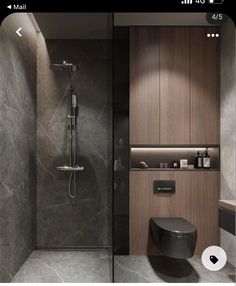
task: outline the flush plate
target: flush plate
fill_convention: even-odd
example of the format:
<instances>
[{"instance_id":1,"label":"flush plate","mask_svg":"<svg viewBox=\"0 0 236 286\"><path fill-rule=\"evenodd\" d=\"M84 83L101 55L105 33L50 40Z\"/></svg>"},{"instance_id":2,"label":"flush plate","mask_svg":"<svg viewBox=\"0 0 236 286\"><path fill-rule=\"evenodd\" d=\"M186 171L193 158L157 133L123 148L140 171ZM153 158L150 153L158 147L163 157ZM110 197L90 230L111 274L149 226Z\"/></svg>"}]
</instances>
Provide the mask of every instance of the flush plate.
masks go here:
<instances>
[{"instance_id":1,"label":"flush plate","mask_svg":"<svg viewBox=\"0 0 236 286\"><path fill-rule=\"evenodd\" d=\"M175 180L155 180L157 181L153 181L153 193L156 194L162 194L160 193L167 194L171 194L175 193Z\"/></svg>"}]
</instances>

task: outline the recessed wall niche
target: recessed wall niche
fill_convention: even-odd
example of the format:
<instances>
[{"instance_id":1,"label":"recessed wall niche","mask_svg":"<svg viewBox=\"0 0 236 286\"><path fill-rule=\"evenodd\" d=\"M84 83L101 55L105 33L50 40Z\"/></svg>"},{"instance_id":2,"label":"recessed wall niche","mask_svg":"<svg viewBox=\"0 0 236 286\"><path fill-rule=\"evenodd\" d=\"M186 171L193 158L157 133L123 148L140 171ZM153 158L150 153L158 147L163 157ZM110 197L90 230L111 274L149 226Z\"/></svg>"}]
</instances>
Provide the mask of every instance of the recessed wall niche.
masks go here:
<instances>
[{"instance_id":1,"label":"recessed wall niche","mask_svg":"<svg viewBox=\"0 0 236 286\"><path fill-rule=\"evenodd\" d=\"M130 153L130 166L131 170L151 170L155 169L162 170L172 169L177 170L188 170L192 171L205 170L219 170L220 166L220 149L219 145L197 146L152 146L131 146ZM203 169L205 168L198 169L189 167L184 169L180 168L180 159L188 159L188 165L194 165L194 159L198 150L202 156L205 154L206 148L211 160L211 164L209 169ZM146 162L146 167L142 167L139 162ZM177 168L174 168L174 162L177 162Z\"/></svg>"}]
</instances>

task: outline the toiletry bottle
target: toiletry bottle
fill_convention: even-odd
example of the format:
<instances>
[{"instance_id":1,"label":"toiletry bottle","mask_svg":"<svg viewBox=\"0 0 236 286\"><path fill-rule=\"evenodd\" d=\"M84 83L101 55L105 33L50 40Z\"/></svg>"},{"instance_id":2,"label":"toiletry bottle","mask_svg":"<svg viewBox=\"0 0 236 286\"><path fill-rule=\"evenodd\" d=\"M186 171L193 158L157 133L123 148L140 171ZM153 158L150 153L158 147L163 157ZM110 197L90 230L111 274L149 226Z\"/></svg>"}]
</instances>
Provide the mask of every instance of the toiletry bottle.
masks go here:
<instances>
[{"instance_id":1,"label":"toiletry bottle","mask_svg":"<svg viewBox=\"0 0 236 286\"><path fill-rule=\"evenodd\" d=\"M199 151L198 160L198 168L202 168L202 156L200 152Z\"/></svg>"},{"instance_id":2,"label":"toiletry bottle","mask_svg":"<svg viewBox=\"0 0 236 286\"><path fill-rule=\"evenodd\" d=\"M173 161L173 168L178 168L178 162L177 161Z\"/></svg>"},{"instance_id":3,"label":"toiletry bottle","mask_svg":"<svg viewBox=\"0 0 236 286\"><path fill-rule=\"evenodd\" d=\"M198 150L197 152L194 159L194 168L198 168L198 160L200 153Z\"/></svg>"},{"instance_id":4,"label":"toiletry bottle","mask_svg":"<svg viewBox=\"0 0 236 286\"><path fill-rule=\"evenodd\" d=\"M202 157L200 152L198 151L197 151L194 161L194 167L197 168L202 168Z\"/></svg>"},{"instance_id":5,"label":"toiletry bottle","mask_svg":"<svg viewBox=\"0 0 236 286\"><path fill-rule=\"evenodd\" d=\"M197 152L194 159L194 168L198 168L198 159L199 151L197 151Z\"/></svg>"},{"instance_id":6,"label":"toiletry bottle","mask_svg":"<svg viewBox=\"0 0 236 286\"><path fill-rule=\"evenodd\" d=\"M210 157L208 153L208 149L207 147L204 155L203 158L203 168L208 168L209 170L210 166Z\"/></svg>"}]
</instances>

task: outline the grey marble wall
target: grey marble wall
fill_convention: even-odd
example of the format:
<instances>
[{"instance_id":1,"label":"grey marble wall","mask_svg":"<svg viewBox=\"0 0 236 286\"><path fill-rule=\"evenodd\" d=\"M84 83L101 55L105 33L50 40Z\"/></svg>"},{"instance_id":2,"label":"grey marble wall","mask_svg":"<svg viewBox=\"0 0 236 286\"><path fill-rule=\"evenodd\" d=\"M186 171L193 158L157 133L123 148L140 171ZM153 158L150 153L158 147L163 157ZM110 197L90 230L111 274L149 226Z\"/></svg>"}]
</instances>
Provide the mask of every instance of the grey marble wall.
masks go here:
<instances>
[{"instance_id":1,"label":"grey marble wall","mask_svg":"<svg viewBox=\"0 0 236 286\"><path fill-rule=\"evenodd\" d=\"M0 160L1 164L0 173L0 282L9 282L31 252L34 246L34 205L36 186L36 109L36 40L37 34L27 14L12 14L5 19L0 28ZM23 36L21 39L15 32L18 27L22 27Z\"/></svg>"},{"instance_id":2,"label":"grey marble wall","mask_svg":"<svg viewBox=\"0 0 236 286\"><path fill-rule=\"evenodd\" d=\"M38 53L37 68L38 76L37 83L38 87L37 108L37 232L37 244L38 248L73 247L105 247L111 245L111 197L112 189L111 177L112 171L111 156L112 140L111 127L112 123L111 116L112 83L111 72L111 42L104 40L45 40L41 34L38 39ZM85 171L78 173L77 180L78 197L76 202L69 200L68 187L69 174L56 170L57 166L64 165L69 162L67 116L69 112L69 80L67 72L54 72L49 67L51 63L60 63L64 60L80 65L79 70L74 75L73 81L75 92L79 97L79 116L77 120L77 126L78 165L85 166Z\"/></svg>"},{"instance_id":3,"label":"grey marble wall","mask_svg":"<svg viewBox=\"0 0 236 286\"><path fill-rule=\"evenodd\" d=\"M235 46L235 27L233 22L229 21L221 30L221 103L221 184L220 195L221 199L236 199L236 130L236 88ZM230 263L236 266L236 259L235 255L236 251L236 238L231 234L221 230L220 234L221 240L221 245L226 251Z\"/></svg>"}]
</instances>

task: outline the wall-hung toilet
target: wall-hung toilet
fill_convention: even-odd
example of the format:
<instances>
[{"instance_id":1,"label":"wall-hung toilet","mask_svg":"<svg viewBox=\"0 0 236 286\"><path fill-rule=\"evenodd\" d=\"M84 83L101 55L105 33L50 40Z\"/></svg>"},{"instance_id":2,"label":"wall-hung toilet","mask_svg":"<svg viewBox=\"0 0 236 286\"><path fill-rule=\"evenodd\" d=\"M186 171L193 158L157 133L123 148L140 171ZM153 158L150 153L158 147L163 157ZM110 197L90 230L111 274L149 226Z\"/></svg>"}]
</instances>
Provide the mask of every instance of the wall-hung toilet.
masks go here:
<instances>
[{"instance_id":1,"label":"wall-hung toilet","mask_svg":"<svg viewBox=\"0 0 236 286\"><path fill-rule=\"evenodd\" d=\"M185 259L190 257L194 255L195 248L197 239L197 231L195 226L186 220L182 218L178 217L157 217L150 219L150 226L149 226L151 234L152 239L155 244L162 254L171 257L181 259Z\"/></svg>"}]
</instances>

